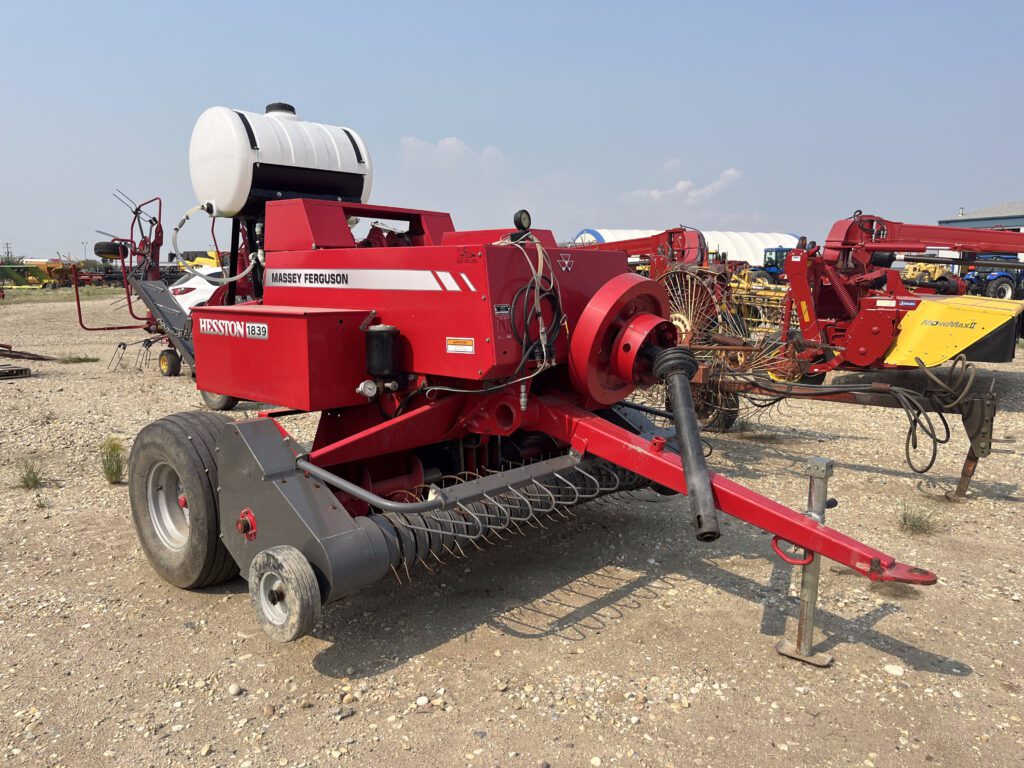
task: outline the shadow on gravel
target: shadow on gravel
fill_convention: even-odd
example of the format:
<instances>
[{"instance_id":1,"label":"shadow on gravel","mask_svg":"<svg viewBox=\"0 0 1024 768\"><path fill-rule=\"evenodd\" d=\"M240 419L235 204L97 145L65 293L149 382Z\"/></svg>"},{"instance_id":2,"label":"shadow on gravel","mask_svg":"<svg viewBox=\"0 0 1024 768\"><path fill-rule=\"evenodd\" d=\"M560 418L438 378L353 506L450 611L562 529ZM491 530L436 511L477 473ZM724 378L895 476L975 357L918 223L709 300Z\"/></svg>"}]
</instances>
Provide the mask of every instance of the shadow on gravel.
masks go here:
<instances>
[{"instance_id":1,"label":"shadow on gravel","mask_svg":"<svg viewBox=\"0 0 1024 768\"><path fill-rule=\"evenodd\" d=\"M314 658L313 667L323 675L360 677L386 672L431 649L484 630L523 640L557 637L569 643L585 641L633 611L644 611L654 627L665 623L654 602L669 600L693 605L696 626L701 613L721 613L721 605L704 594L729 595L763 607L761 635L780 636L797 613L798 601L787 596L792 570L771 553L769 535L735 520L723 519L723 538L711 545L701 545L689 538L689 515L677 499L655 504L649 495L581 508L574 522L552 523L544 530L533 531L433 570L416 567L411 584L387 583L380 588L368 590L325 610L315 635L333 643ZM967 677L973 670L961 661L920 648L885 633L878 626L887 617L902 611L894 602L885 602L852 619L819 608L817 625L826 638L817 649L830 649L842 644L863 644L900 659L910 669ZM870 586L875 598L904 601L926 599L926 592L900 585ZM774 564L767 585L736 571L762 570L765 558ZM673 626L682 646L689 633L686 625ZM824 580L845 577L826 570ZM712 560L734 558L722 568Z\"/></svg>"},{"instance_id":2,"label":"shadow on gravel","mask_svg":"<svg viewBox=\"0 0 1024 768\"><path fill-rule=\"evenodd\" d=\"M875 628L880 621L889 616L903 612L899 605L884 602L854 619L848 619L818 607L815 626L826 637L814 645L814 652L825 652L833 650L842 643L862 644L899 658L909 667L915 670L964 677L973 673L973 669L964 662L919 648L904 641L894 638ZM761 634L781 636L786 632L787 618L797 618L800 600L785 594L793 574L791 566L775 558L769 584L772 591L785 596L782 606L766 605L762 619ZM871 590L875 595L910 602L927 598L921 588L895 583L871 583ZM843 566L835 566L840 570L840 574L859 581L861 577ZM831 573L826 578L835 578L837 574Z\"/></svg>"},{"instance_id":3,"label":"shadow on gravel","mask_svg":"<svg viewBox=\"0 0 1024 768\"><path fill-rule=\"evenodd\" d=\"M239 576L228 581L216 585L188 590L197 594L213 596L235 595L248 594L247 582Z\"/></svg>"},{"instance_id":4,"label":"shadow on gravel","mask_svg":"<svg viewBox=\"0 0 1024 768\"><path fill-rule=\"evenodd\" d=\"M709 461L713 469L721 472L736 480L754 480L778 474L777 463L783 463L783 469L799 473L810 453L797 453L781 439L792 439L792 431L787 429L785 433L780 433L778 441L761 439L761 435L752 438L712 441L714 453ZM925 483L918 488L927 495L936 495L941 485L941 492L954 489L959 481L959 476L914 473L906 464L890 466L852 462L834 458L836 473L852 472L871 477L885 476L900 479L923 479ZM991 481L975 478L971 484L971 496L1004 501L1022 501L1021 488L1017 482ZM905 419L895 429L892 439L900 443L905 441ZM731 462L728 469L715 468L716 455ZM994 448L1003 449L1012 444L996 439ZM957 416L949 423L953 431L960 426ZM915 455L915 462L922 463L920 452ZM835 439L850 440L845 435Z\"/></svg>"},{"instance_id":5,"label":"shadow on gravel","mask_svg":"<svg viewBox=\"0 0 1024 768\"><path fill-rule=\"evenodd\" d=\"M273 410L280 407L266 403L251 401L240 401L232 410L239 413L255 413L260 411Z\"/></svg>"},{"instance_id":6,"label":"shadow on gravel","mask_svg":"<svg viewBox=\"0 0 1024 768\"><path fill-rule=\"evenodd\" d=\"M1015 484L993 481L979 480L976 476L971 482L968 496L969 500L983 499L993 501L1002 501L1012 503L1024 503L1024 495L1019 484ZM921 478L917 484L917 489L924 496L933 498L941 502L949 503L949 499L945 495L947 491L952 491L956 486L959 478L948 475L928 475Z\"/></svg>"}]
</instances>

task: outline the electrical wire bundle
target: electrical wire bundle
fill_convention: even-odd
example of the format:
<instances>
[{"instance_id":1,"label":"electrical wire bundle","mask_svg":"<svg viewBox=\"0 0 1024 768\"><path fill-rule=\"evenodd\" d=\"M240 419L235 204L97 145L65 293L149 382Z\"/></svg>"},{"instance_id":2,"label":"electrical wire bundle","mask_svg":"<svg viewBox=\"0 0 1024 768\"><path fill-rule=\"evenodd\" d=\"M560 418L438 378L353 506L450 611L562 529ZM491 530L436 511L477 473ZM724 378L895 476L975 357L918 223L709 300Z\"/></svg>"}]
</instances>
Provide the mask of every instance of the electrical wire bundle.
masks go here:
<instances>
[{"instance_id":1,"label":"electrical wire bundle","mask_svg":"<svg viewBox=\"0 0 1024 768\"><path fill-rule=\"evenodd\" d=\"M535 272L529 282L520 287L513 296L510 305L510 317L513 335L522 347L522 357L513 378L518 375L529 361L539 359L546 361L554 343L561 333L565 318L561 305L561 299L557 284L552 275ZM553 319L550 329L544 323L544 305L545 301L550 308ZM532 336L532 328L536 322L538 335ZM522 326L518 323L521 302Z\"/></svg>"},{"instance_id":2,"label":"electrical wire bundle","mask_svg":"<svg viewBox=\"0 0 1024 768\"><path fill-rule=\"evenodd\" d=\"M535 377L555 363L551 358L554 343L568 324L563 310L560 289L549 256L537 238L528 232L514 239L511 234L492 244L513 246L520 251L531 271L531 279L518 289L511 300L509 312L513 334L522 347L522 354L519 362L509 379L482 389L467 389L436 385L424 387L422 391L429 397L433 392L443 392L469 394L484 394L500 390L515 384L522 384ZM524 239L535 246L537 254L536 265L521 243ZM524 376L523 372L529 363L539 359L540 363L533 371ZM552 318L550 326L545 320L545 304L550 308ZM535 324L537 329L535 337L532 330Z\"/></svg>"}]
</instances>

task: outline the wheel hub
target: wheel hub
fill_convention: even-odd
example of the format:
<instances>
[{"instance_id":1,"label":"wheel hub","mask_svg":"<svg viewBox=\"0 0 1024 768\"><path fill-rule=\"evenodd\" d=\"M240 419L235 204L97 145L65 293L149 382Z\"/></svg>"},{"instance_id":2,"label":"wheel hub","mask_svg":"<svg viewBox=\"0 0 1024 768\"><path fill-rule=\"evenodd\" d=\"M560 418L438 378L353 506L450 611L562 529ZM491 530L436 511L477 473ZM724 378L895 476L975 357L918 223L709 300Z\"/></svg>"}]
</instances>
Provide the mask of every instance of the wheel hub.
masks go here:
<instances>
[{"instance_id":1,"label":"wheel hub","mask_svg":"<svg viewBox=\"0 0 1024 768\"><path fill-rule=\"evenodd\" d=\"M283 580L277 573L267 572L260 578L259 592L261 599L261 608L264 614L271 623L280 626L286 622L289 614L290 608Z\"/></svg>"},{"instance_id":2,"label":"wheel hub","mask_svg":"<svg viewBox=\"0 0 1024 768\"><path fill-rule=\"evenodd\" d=\"M187 544L190 530L190 516L187 497L182 491L180 479L175 469L167 462L157 462L150 470L147 483L147 495L148 509L153 528L162 545L175 552L183 550Z\"/></svg>"},{"instance_id":3,"label":"wheel hub","mask_svg":"<svg viewBox=\"0 0 1024 768\"><path fill-rule=\"evenodd\" d=\"M681 338L684 342L688 341L693 329L692 322L688 316L681 312L672 312L670 315L670 321L676 326Z\"/></svg>"}]
</instances>

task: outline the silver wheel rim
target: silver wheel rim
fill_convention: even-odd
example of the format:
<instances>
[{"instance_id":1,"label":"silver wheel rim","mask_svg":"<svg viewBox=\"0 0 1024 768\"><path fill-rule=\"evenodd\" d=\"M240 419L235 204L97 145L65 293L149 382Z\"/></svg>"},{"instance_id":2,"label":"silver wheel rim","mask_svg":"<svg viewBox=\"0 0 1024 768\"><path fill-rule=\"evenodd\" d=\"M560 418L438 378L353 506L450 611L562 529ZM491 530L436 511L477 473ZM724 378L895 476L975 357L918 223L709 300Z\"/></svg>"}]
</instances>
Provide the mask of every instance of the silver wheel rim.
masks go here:
<instances>
[{"instance_id":1,"label":"silver wheel rim","mask_svg":"<svg viewBox=\"0 0 1024 768\"><path fill-rule=\"evenodd\" d=\"M271 623L277 626L281 626L287 621L289 610L289 603L283 580L277 573L267 572L261 576L258 591L261 611Z\"/></svg>"},{"instance_id":2,"label":"silver wheel rim","mask_svg":"<svg viewBox=\"0 0 1024 768\"><path fill-rule=\"evenodd\" d=\"M150 471L147 486L147 494L150 520L160 542L168 549L178 552L184 549L188 541L190 525L190 516L187 500L182 490L179 476L173 467L163 461L154 465ZM179 500L185 500L186 504L180 504Z\"/></svg>"},{"instance_id":3,"label":"silver wheel rim","mask_svg":"<svg viewBox=\"0 0 1024 768\"><path fill-rule=\"evenodd\" d=\"M1012 286L1004 284L998 288L997 293L997 297L1001 299L1006 300L1012 299L1012 292L1013 294Z\"/></svg>"}]
</instances>

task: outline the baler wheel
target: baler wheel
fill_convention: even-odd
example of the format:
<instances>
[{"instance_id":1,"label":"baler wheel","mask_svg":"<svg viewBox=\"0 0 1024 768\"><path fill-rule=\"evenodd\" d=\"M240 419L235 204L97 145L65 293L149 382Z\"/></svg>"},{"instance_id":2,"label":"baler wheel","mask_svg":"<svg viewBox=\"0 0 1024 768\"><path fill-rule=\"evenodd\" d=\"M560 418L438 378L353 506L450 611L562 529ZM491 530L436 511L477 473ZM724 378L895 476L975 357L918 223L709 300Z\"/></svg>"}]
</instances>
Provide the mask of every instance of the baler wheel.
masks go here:
<instances>
[{"instance_id":1,"label":"baler wheel","mask_svg":"<svg viewBox=\"0 0 1024 768\"><path fill-rule=\"evenodd\" d=\"M310 633L318 622L321 606L321 594L316 576L307 559L294 547L283 545L264 550L257 554L250 565L248 581L251 601L263 630L277 642L291 642Z\"/></svg>"},{"instance_id":2,"label":"baler wheel","mask_svg":"<svg viewBox=\"0 0 1024 768\"><path fill-rule=\"evenodd\" d=\"M199 391L204 402L211 410L218 411L227 411L231 410L238 404L239 400L233 397L225 395L220 395L205 391Z\"/></svg>"},{"instance_id":3,"label":"baler wheel","mask_svg":"<svg viewBox=\"0 0 1024 768\"><path fill-rule=\"evenodd\" d=\"M179 354L173 349L165 349L160 352L158 359L158 365L161 375L167 377L175 377L181 374L181 359Z\"/></svg>"},{"instance_id":4,"label":"baler wheel","mask_svg":"<svg viewBox=\"0 0 1024 768\"><path fill-rule=\"evenodd\" d=\"M130 494L133 521L143 550L156 572L169 583L184 588L199 588L223 582L237 576L237 566L220 539L217 486L216 443L221 429L229 420L225 417L204 412L191 412L172 415L151 423L140 432L133 446L129 460Z\"/></svg>"}]
</instances>

